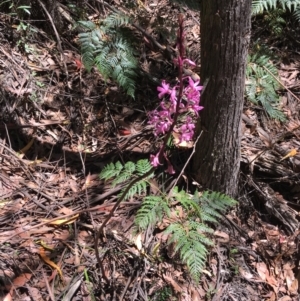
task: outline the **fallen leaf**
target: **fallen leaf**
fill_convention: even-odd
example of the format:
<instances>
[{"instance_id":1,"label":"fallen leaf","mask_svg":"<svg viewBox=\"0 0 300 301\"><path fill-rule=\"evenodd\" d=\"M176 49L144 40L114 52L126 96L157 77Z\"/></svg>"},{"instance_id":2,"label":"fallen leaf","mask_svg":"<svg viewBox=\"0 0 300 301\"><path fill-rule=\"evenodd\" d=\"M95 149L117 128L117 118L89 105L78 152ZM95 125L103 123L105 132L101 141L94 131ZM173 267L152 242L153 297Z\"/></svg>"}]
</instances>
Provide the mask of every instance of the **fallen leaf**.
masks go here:
<instances>
[{"instance_id":1,"label":"fallen leaf","mask_svg":"<svg viewBox=\"0 0 300 301\"><path fill-rule=\"evenodd\" d=\"M217 236L217 240L224 243L229 242L229 235L226 233L225 232L216 230L214 233L215 236Z\"/></svg>"},{"instance_id":2,"label":"fallen leaf","mask_svg":"<svg viewBox=\"0 0 300 301\"><path fill-rule=\"evenodd\" d=\"M143 250L142 249L142 237L141 233L139 233L136 238L135 241L136 246L139 251Z\"/></svg>"},{"instance_id":3,"label":"fallen leaf","mask_svg":"<svg viewBox=\"0 0 300 301\"><path fill-rule=\"evenodd\" d=\"M194 142L192 141L180 141L180 135L178 133L174 132L172 132L173 140L174 144L178 147L187 148L192 148L194 144Z\"/></svg>"},{"instance_id":4,"label":"fallen leaf","mask_svg":"<svg viewBox=\"0 0 300 301\"><path fill-rule=\"evenodd\" d=\"M68 225L75 222L75 221L79 216L79 214L76 214L76 215L70 218L64 218L57 220L53 221L49 221L49 225L53 225L57 226L62 225ZM47 220L45 219L42 221L47 222Z\"/></svg>"},{"instance_id":5,"label":"fallen leaf","mask_svg":"<svg viewBox=\"0 0 300 301\"><path fill-rule=\"evenodd\" d=\"M266 281L266 279L269 274L269 272L265 263L264 262L260 262L256 264L257 273L259 274L260 278L264 281Z\"/></svg>"},{"instance_id":6,"label":"fallen leaf","mask_svg":"<svg viewBox=\"0 0 300 301\"><path fill-rule=\"evenodd\" d=\"M35 139L36 138L32 138L27 145L20 150L19 151L20 154L25 154L30 148L32 146Z\"/></svg>"},{"instance_id":7,"label":"fallen leaf","mask_svg":"<svg viewBox=\"0 0 300 301\"><path fill-rule=\"evenodd\" d=\"M293 157L298 154L297 150L296 149L292 149L291 151L280 160L280 162L290 157Z\"/></svg>"},{"instance_id":8,"label":"fallen leaf","mask_svg":"<svg viewBox=\"0 0 300 301\"><path fill-rule=\"evenodd\" d=\"M62 281L64 281L62 272L59 266L57 265L52 261L48 258L45 252L45 248L43 247L42 246L39 250L39 254L44 262L46 263L53 268L56 269Z\"/></svg>"}]
</instances>

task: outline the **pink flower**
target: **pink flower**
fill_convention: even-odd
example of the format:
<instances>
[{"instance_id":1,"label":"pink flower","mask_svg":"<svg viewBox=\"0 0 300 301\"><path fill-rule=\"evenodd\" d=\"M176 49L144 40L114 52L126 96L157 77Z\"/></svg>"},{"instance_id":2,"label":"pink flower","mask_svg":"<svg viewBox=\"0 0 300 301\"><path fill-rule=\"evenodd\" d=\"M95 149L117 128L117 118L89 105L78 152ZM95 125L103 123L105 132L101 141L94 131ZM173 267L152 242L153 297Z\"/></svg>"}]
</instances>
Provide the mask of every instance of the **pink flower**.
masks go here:
<instances>
[{"instance_id":1,"label":"pink flower","mask_svg":"<svg viewBox=\"0 0 300 301\"><path fill-rule=\"evenodd\" d=\"M192 66L196 66L195 62L192 61L188 59L185 59L184 58L183 63L187 62L188 64Z\"/></svg>"},{"instance_id":2,"label":"pink flower","mask_svg":"<svg viewBox=\"0 0 300 301\"><path fill-rule=\"evenodd\" d=\"M171 174L175 174L175 170L171 164L170 163L169 161L168 163L168 167L166 171L167 173Z\"/></svg>"},{"instance_id":3,"label":"pink flower","mask_svg":"<svg viewBox=\"0 0 300 301\"><path fill-rule=\"evenodd\" d=\"M189 87L194 90L199 91L201 91L203 88L203 86L199 86L200 81L199 83L199 81L195 82L193 80L191 77L188 77L189 81Z\"/></svg>"},{"instance_id":4,"label":"pink flower","mask_svg":"<svg viewBox=\"0 0 300 301\"><path fill-rule=\"evenodd\" d=\"M160 164L158 154L159 156L159 153L155 155L155 156L151 154L150 156L150 160L151 164L153 167L157 167L159 165L163 165L161 164Z\"/></svg>"},{"instance_id":5,"label":"pink flower","mask_svg":"<svg viewBox=\"0 0 300 301\"><path fill-rule=\"evenodd\" d=\"M195 123L194 125L192 118L188 116L186 119L186 123L181 126L181 131L184 132L189 131L193 131L195 127Z\"/></svg>"},{"instance_id":6,"label":"pink flower","mask_svg":"<svg viewBox=\"0 0 300 301\"><path fill-rule=\"evenodd\" d=\"M166 84L165 80L162 81L162 86L157 87L157 91L161 92L158 95L159 98L161 99L165 94L169 94L169 84Z\"/></svg>"},{"instance_id":7,"label":"pink flower","mask_svg":"<svg viewBox=\"0 0 300 301\"><path fill-rule=\"evenodd\" d=\"M176 87L175 87L171 89L170 92L170 98L172 102L176 102L177 99L176 94Z\"/></svg>"},{"instance_id":8,"label":"pink flower","mask_svg":"<svg viewBox=\"0 0 300 301\"><path fill-rule=\"evenodd\" d=\"M166 172L168 172L170 174L175 174L175 171L171 163L165 153L163 154L165 159L166 159L168 166Z\"/></svg>"},{"instance_id":9,"label":"pink flower","mask_svg":"<svg viewBox=\"0 0 300 301\"><path fill-rule=\"evenodd\" d=\"M190 131L192 132L185 132L181 133L180 138L180 143L185 141L187 142L192 140L194 135L194 131Z\"/></svg>"}]
</instances>

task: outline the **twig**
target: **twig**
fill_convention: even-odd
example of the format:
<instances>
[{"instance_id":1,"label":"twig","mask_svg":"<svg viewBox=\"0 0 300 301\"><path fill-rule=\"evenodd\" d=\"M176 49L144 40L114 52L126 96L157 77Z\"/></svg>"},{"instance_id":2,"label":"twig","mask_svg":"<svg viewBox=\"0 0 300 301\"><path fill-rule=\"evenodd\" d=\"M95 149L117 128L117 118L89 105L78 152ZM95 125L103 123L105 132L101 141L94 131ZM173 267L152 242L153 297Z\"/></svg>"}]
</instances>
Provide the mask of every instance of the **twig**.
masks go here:
<instances>
[{"instance_id":1,"label":"twig","mask_svg":"<svg viewBox=\"0 0 300 301\"><path fill-rule=\"evenodd\" d=\"M49 296L52 301L55 301L55 299L54 295L53 290L51 290L49 282L45 274L43 269L42 268L42 272L45 283L48 290L48 292Z\"/></svg>"},{"instance_id":2,"label":"twig","mask_svg":"<svg viewBox=\"0 0 300 301\"><path fill-rule=\"evenodd\" d=\"M182 169L180 173L172 186L172 188L170 190L167 198L169 198L180 177L181 177L184 172L186 167L190 161L196 150L196 147L197 143L201 136L203 132L204 131L201 131L194 143L193 150L185 164Z\"/></svg>"},{"instance_id":3,"label":"twig","mask_svg":"<svg viewBox=\"0 0 300 301\"><path fill-rule=\"evenodd\" d=\"M60 38L55 25L53 21L52 17L48 11L45 6L41 1L42 0L38 0L39 3L48 17L50 21L54 31L56 38L57 38L58 48L61 54L61 59L63 63L65 70L67 78L68 78L68 71L66 63L64 57L64 55Z\"/></svg>"},{"instance_id":4,"label":"twig","mask_svg":"<svg viewBox=\"0 0 300 301\"><path fill-rule=\"evenodd\" d=\"M269 69L264 66L263 67L276 81L283 87L294 97L299 101L300 101L300 99L288 88L276 77L269 71Z\"/></svg>"},{"instance_id":5,"label":"twig","mask_svg":"<svg viewBox=\"0 0 300 301\"><path fill-rule=\"evenodd\" d=\"M121 295L119 300L122 301L123 301L125 295L131 282L132 282L132 277L133 279L132 271L131 274L126 283Z\"/></svg>"}]
</instances>

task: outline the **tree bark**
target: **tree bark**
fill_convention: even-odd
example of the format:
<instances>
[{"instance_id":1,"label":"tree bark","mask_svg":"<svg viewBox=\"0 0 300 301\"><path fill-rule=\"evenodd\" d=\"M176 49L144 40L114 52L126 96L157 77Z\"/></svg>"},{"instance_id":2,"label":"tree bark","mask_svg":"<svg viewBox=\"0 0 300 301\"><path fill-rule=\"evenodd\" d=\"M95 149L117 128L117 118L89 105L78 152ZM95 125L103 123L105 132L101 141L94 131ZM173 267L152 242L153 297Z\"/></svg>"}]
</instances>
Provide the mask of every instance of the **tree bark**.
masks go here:
<instances>
[{"instance_id":1,"label":"tree bark","mask_svg":"<svg viewBox=\"0 0 300 301\"><path fill-rule=\"evenodd\" d=\"M240 163L241 120L244 98L245 71L250 37L251 15L251 0L202 0L201 7L201 83L209 80L200 102L204 107L197 125L197 133L203 132L196 147L196 153L193 164L196 180L206 188L225 193L233 197L237 195L239 169Z\"/></svg>"}]
</instances>

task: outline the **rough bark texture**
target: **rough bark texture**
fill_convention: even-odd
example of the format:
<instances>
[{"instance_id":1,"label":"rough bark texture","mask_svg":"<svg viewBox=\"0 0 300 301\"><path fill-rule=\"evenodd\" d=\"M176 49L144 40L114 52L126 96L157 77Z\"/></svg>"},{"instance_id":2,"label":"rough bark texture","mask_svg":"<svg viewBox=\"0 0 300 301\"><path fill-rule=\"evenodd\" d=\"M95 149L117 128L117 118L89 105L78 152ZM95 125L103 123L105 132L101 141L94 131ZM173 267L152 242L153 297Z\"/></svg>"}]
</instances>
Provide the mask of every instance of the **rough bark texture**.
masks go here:
<instances>
[{"instance_id":1,"label":"rough bark texture","mask_svg":"<svg viewBox=\"0 0 300 301\"><path fill-rule=\"evenodd\" d=\"M203 84L209 78L208 84L201 98L201 103L204 107L197 128L198 134L203 131L197 147L193 166L197 181L207 188L225 193L231 196L236 196L238 184L238 177L240 162L241 118L243 105L245 72L250 33L251 0L202 0L201 6L201 80Z\"/></svg>"}]
</instances>

